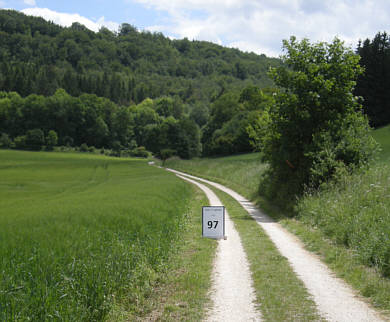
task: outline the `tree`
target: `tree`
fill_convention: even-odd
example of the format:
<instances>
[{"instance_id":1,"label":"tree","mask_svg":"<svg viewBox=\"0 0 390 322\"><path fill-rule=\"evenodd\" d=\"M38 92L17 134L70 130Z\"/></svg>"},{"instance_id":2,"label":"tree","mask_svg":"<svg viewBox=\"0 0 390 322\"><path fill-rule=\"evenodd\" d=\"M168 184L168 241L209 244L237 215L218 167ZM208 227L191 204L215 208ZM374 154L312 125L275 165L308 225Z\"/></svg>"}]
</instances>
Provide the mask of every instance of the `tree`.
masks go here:
<instances>
[{"instance_id":1,"label":"tree","mask_svg":"<svg viewBox=\"0 0 390 322\"><path fill-rule=\"evenodd\" d=\"M44 134L42 130L40 129L35 129L27 131L25 141L27 148L34 150L40 150L42 146L45 142Z\"/></svg>"},{"instance_id":2,"label":"tree","mask_svg":"<svg viewBox=\"0 0 390 322\"><path fill-rule=\"evenodd\" d=\"M176 154L176 151L172 149L163 149L160 151L160 155L162 162L162 166L166 166L165 165L166 160L170 158Z\"/></svg>"},{"instance_id":3,"label":"tree","mask_svg":"<svg viewBox=\"0 0 390 322\"><path fill-rule=\"evenodd\" d=\"M288 41L283 41L283 46L286 53L282 58L284 65L278 68L271 69L270 73L276 84L285 89L275 96L275 104L270 111L270 122L267 133L263 139L264 151L264 158L270 165L268 179L271 184L270 197L283 197L301 194L306 186L318 187L321 183L335 177L341 171L347 171L368 163L372 156L376 145L369 133L368 121L361 111L362 107L352 93L356 79L363 71L358 63L360 58L344 45L337 37L331 44L321 42L312 45L307 39L298 42L294 36Z\"/></svg>"},{"instance_id":4,"label":"tree","mask_svg":"<svg viewBox=\"0 0 390 322\"><path fill-rule=\"evenodd\" d=\"M0 136L0 148L10 148L12 144L12 140L9 138L8 134L4 133L3 132Z\"/></svg>"},{"instance_id":5,"label":"tree","mask_svg":"<svg viewBox=\"0 0 390 322\"><path fill-rule=\"evenodd\" d=\"M58 141L58 137L56 132L54 130L50 130L46 138L46 146L48 150L53 150L53 147L57 145Z\"/></svg>"}]
</instances>

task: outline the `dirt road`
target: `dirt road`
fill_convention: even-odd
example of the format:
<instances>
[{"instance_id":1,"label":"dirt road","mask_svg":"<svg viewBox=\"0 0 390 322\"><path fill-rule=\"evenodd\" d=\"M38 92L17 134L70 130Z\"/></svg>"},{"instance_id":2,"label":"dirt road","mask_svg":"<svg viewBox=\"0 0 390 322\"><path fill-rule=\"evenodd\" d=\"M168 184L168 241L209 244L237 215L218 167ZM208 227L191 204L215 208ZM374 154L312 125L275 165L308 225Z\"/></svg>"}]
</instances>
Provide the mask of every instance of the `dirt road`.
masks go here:
<instances>
[{"instance_id":1,"label":"dirt road","mask_svg":"<svg viewBox=\"0 0 390 322\"><path fill-rule=\"evenodd\" d=\"M213 304L211 310L208 311L206 321L220 322L221 321L261 321L261 314L256 309L254 305L255 295L252 283L249 266L239 235L234 226L227 213L225 213L225 231L227 236L227 240L219 239L213 271L213 283L211 297ZM209 200L211 206L218 206L222 205L217 196L207 187L195 181L180 175L179 177L196 185L204 191Z\"/></svg>"},{"instance_id":2,"label":"dirt road","mask_svg":"<svg viewBox=\"0 0 390 322\"><path fill-rule=\"evenodd\" d=\"M338 278L321 262L317 256L305 250L302 244L297 238L256 208L253 204L243 197L232 190L222 185L210 181L173 170L168 170L185 177L206 183L215 187L227 193L237 200L265 231L276 246L281 254L287 258L291 266L297 275L304 283L317 305L320 315L329 321L346 322L368 321L372 322L379 321L386 321L369 305L357 296L356 292L342 280Z\"/></svg>"}]
</instances>

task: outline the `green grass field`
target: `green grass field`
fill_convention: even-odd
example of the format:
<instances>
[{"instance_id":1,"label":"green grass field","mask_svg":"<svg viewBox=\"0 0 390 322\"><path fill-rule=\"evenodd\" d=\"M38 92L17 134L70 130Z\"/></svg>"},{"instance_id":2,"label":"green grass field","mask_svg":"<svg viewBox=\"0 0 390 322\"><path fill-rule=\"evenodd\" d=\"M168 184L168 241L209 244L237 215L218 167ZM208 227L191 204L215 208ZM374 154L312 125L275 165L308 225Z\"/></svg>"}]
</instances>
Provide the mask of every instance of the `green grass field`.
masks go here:
<instances>
[{"instance_id":1,"label":"green grass field","mask_svg":"<svg viewBox=\"0 0 390 322\"><path fill-rule=\"evenodd\" d=\"M123 312L129 312L130 316L142 315L159 281L171 258L175 254L182 230L188 230L189 203L194 194L193 187L168 173L147 165L145 161L113 158L89 154L28 152L0 150L0 321L27 320L43 321L48 320L81 321L104 320L116 305ZM209 258L213 248L210 243L198 248L209 249Z\"/></svg>"},{"instance_id":2,"label":"green grass field","mask_svg":"<svg viewBox=\"0 0 390 322\"><path fill-rule=\"evenodd\" d=\"M379 143L381 147L381 151L379 155L379 160L382 162L388 162L390 159L390 125L385 126L374 131L373 132L373 136L378 143Z\"/></svg>"},{"instance_id":3,"label":"green grass field","mask_svg":"<svg viewBox=\"0 0 390 322\"><path fill-rule=\"evenodd\" d=\"M228 186L249 197L255 197L258 193L258 187L261 175L267 167L265 164L260 161L261 156L260 153L253 153L251 154L243 154L234 156L214 158L207 158L187 160L181 160L177 158L172 158L166 161L165 166L184 171L191 174L201 176Z\"/></svg>"}]
</instances>

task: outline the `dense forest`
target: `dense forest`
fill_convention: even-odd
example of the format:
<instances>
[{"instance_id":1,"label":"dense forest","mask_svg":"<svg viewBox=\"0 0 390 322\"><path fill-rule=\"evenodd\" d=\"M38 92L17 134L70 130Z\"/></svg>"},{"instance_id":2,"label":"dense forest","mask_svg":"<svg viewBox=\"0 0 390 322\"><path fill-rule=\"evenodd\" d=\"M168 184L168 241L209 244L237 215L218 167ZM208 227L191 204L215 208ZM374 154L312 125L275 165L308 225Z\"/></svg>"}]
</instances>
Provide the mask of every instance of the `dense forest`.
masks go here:
<instances>
[{"instance_id":1,"label":"dense forest","mask_svg":"<svg viewBox=\"0 0 390 322\"><path fill-rule=\"evenodd\" d=\"M84 145L112 149L116 153L148 150L159 156L162 150L168 150L184 158L205 155L220 155L252 151L259 148L254 132L261 124L260 119L267 105L271 105L278 90L268 75L268 69L281 66L281 60L221 46L205 41L172 40L159 33L139 31L132 25L123 23L117 33L103 28L97 33L76 22L69 28L62 27L41 18L28 16L13 10L0 10L0 146L38 149L44 146L50 148L54 145L75 146ZM357 50L366 71L358 80L355 94L364 98L364 110L374 127L390 123L389 92L390 41L386 33L380 33L373 39L359 43Z\"/></svg>"},{"instance_id":2,"label":"dense forest","mask_svg":"<svg viewBox=\"0 0 390 322\"><path fill-rule=\"evenodd\" d=\"M142 146L155 153L167 148L174 150L182 157L201 155L200 129L208 123L207 130L211 137L204 139L209 153L252 151L247 139L243 141L249 110L256 109L244 104L245 99L241 93L250 90L260 93L259 88L273 86L267 75L268 67L280 65L280 60L216 45L208 42L183 40L171 40L160 33L140 32L134 27L124 23L116 34L104 28L96 33L77 23L68 28L64 28L36 17L31 17L15 11L0 10L0 91L0 130L3 134L3 145L9 145L9 141L16 140L20 147L29 145L18 141L33 130L45 138L51 130L57 133L59 145L78 146L83 143L97 147L129 149ZM241 127L237 133L228 133L224 130L213 137L209 129L217 129L234 116L233 124L240 123ZM191 152L183 152L185 144L192 145ZM231 109L225 111L225 103L230 104ZM185 138L187 143L182 143L178 137ZM197 144L187 142L191 140L198 140Z\"/></svg>"},{"instance_id":3,"label":"dense forest","mask_svg":"<svg viewBox=\"0 0 390 322\"><path fill-rule=\"evenodd\" d=\"M146 98L156 98L164 95L177 96L186 103L203 102L207 103L227 87L243 87L248 84L254 84L261 87L272 84L266 73L270 65L278 64L279 60L216 45L209 42L182 40L171 40L160 33L140 32L134 27L126 23L122 24L117 34L105 28L96 33L77 23L68 28L64 28L36 17L31 17L15 11L0 10L0 89L6 91L17 91L22 97L34 93L48 96L54 94L56 89L63 88L72 96L77 96L83 93L89 93L108 98L119 104L140 103Z\"/></svg>"}]
</instances>

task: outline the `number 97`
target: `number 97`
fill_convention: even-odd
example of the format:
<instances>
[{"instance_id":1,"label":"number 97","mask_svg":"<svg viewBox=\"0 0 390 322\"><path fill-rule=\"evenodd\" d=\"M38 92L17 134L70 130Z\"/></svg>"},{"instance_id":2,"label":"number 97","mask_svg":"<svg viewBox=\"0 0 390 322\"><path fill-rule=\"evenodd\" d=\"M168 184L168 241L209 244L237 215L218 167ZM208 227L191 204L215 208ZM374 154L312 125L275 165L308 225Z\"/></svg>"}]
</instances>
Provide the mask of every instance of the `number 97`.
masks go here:
<instances>
[{"instance_id":1,"label":"number 97","mask_svg":"<svg viewBox=\"0 0 390 322\"><path fill-rule=\"evenodd\" d=\"M208 229L216 229L217 225L218 225L218 221L208 221L207 223Z\"/></svg>"}]
</instances>

